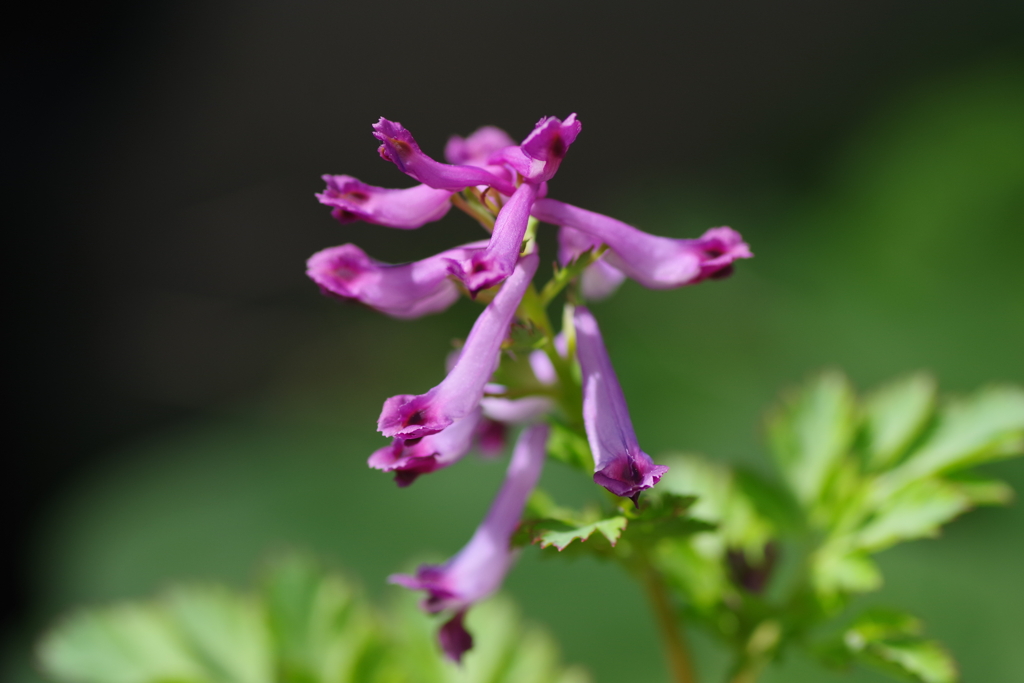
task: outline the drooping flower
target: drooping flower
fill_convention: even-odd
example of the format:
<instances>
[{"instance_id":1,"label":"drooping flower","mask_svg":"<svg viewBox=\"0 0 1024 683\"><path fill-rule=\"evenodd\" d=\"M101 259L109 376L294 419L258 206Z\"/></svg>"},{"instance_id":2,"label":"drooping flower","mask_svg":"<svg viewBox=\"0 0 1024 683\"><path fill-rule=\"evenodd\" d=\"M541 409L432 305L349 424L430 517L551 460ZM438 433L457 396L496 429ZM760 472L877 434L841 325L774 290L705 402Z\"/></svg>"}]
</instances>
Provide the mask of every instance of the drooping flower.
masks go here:
<instances>
[{"instance_id":1,"label":"drooping flower","mask_svg":"<svg viewBox=\"0 0 1024 683\"><path fill-rule=\"evenodd\" d=\"M530 216L530 209L537 195L538 188L530 183L522 183L500 210L496 218L491 238L485 250L473 253L460 260L451 259L451 272L462 281L470 292L475 293L493 286L506 279L512 272L519 257Z\"/></svg>"},{"instance_id":2,"label":"drooping flower","mask_svg":"<svg viewBox=\"0 0 1024 683\"><path fill-rule=\"evenodd\" d=\"M377 427L385 436L412 439L437 433L476 408L484 394L485 387L498 364L501 345L508 334L514 314L537 268L539 256L535 253L521 258L513 273L477 319L453 368L441 383L423 395L398 395L386 400Z\"/></svg>"},{"instance_id":3,"label":"drooping flower","mask_svg":"<svg viewBox=\"0 0 1024 683\"><path fill-rule=\"evenodd\" d=\"M439 638L447 656L457 662L472 645L472 638L463 625L464 612L473 604L490 595L499 588L515 559L516 553L510 546L511 538L517 527L527 500L538 480L543 466L548 430L547 425L535 425L524 430L516 443L503 485L486 516L468 543L444 565L422 565L414 575L392 575L389 581L414 590L425 590L428 594L421 606L430 613L452 610L455 615L440 629Z\"/></svg>"},{"instance_id":4,"label":"drooping flower","mask_svg":"<svg viewBox=\"0 0 1024 683\"><path fill-rule=\"evenodd\" d=\"M652 235L613 218L551 199L545 198L535 201L531 214L542 221L582 231L609 247L611 251L604 256L608 263L646 287L654 289L668 289L699 282L707 278L724 277L731 273L732 263L737 259L753 257L748 246L737 232L727 227L712 228L697 239L676 239Z\"/></svg>"},{"instance_id":5,"label":"drooping flower","mask_svg":"<svg viewBox=\"0 0 1024 683\"><path fill-rule=\"evenodd\" d=\"M368 459L369 467L388 472L395 472L395 482L401 487L409 486L419 476L454 464L469 452L481 423L481 409L477 408L468 415L455 421L442 431L420 438L407 440L399 438L394 438L391 444L375 451Z\"/></svg>"},{"instance_id":6,"label":"drooping flower","mask_svg":"<svg viewBox=\"0 0 1024 683\"><path fill-rule=\"evenodd\" d=\"M641 492L655 485L669 468L654 464L650 456L640 449L623 393L606 350L596 320L586 307L577 307L574 312L577 352L583 383L583 415L585 428L594 459L594 481L616 495L631 498L636 504Z\"/></svg>"},{"instance_id":7,"label":"drooping flower","mask_svg":"<svg viewBox=\"0 0 1024 683\"><path fill-rule=\"evenodd\" d=\"M615 292L626 278L625 274L608 263L604 257L585 268L580 277L580 291L587 300L598 301L606 298ZM596 250L602 246L602 242L579 230L563 226L559 229L559 260L562 266L565 266L588 250Z\"/></svg>"},{"instance_id":8,"label":"drooping flower","mask_svg":"<svg viewBox=\"0 0 1024 683\"><path fill-rule=\"evenodd\" d=\"M491 156L491 163L505 163L512 167L527 181L538 184L551 179L556 173L570 146L575 140L581 129L581 125L573 112L564 122L555 117L544 117L536 124L534 129L520 145L507 147L496 152Z\"/></svg>"},{"instance_id":9,"label":"drooping flower","mask_svg":"<svg viewBox=\"0 0 1024 683\"><path fill-rule=\"evenodd\" d=\"M465 139L459 136L452 136L446 145L444 152L445 159L451 164L478 166L486 166L490 157L493 153L506 147L514 145L514 141L505 131L493 126L485 126L477 130Z\"/></svg>"},{"instance_id":10,"label":"drooping flower","mask_svg":"<svg viewBox=\"0 0 1024 683\"><path fill-rule=\"evenodd\" d=\"M375 137L382 143L378 150L382 158L395 163L402 172L433 188L459 192L467 187L485 185L494 187L504 194L510 195L515 191L515 187L507 173L499 166L489 167L443 164L432 159L421 151L413 136L400 123L381 118L379 122L373 126Z\"/></svg>"},{"instance_id":11,"label":"drooping flower","mask_svg":"<svg viewBox=\"0 0 1024 683\"><path fill-rule=\"evenodd\" d=\"M448 250L422 260L400 265L386 264L371 258L362 249L351 243L323 250L311 256L307 262L307 274L320 288L322 293L339 298L353 300L397 318L415 318L446 309L460 297L458 286L448 277L451 259L464 259L484 248L487 243L482 241Z\"/></svg>"},{"instance_id":12,"label":"drooping flower","mask_svg":"<svg viewBox=\"0 0 1024 683\"><path fill-rule=\"evenodd\" d=\"M321 204L333 207L331 215L343 224L361 220L370 223L398 229L416 229L429 222L436 221L445 216L451 207L451 191L435 189L423 184L404 189L388 189L368 185L351 176L343 175L326 175L322 176L327 185L325 191L316 195Z\"/></svg>"}]
</instances>

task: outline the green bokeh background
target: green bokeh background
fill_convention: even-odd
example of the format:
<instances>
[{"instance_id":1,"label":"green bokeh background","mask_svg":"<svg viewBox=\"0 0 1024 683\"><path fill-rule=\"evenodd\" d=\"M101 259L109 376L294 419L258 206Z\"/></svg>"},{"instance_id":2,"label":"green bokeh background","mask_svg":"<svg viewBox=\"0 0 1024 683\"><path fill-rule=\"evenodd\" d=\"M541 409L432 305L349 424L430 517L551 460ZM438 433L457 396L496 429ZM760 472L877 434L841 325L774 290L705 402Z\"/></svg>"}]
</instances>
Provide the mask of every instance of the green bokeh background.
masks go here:
<instances>
[{"instance_id":1,"label":"green bokeh background","mask_svg":"<svg viewBox=\"0 0 1024 683\"><path fill-rule=\"evenodd\" d=\"M994 61L923 83L879 106L799 192L778 185L773 168L745 169L731 186L702 187L669 178L623 178L621 192L592 207L659 234L690 237L724 222L741 231L757 255L730 279L670 292L650 292L628 282L613 299L593 306L625 391L642 447L652 455L682 449L771 471L759 430L763 412L781 389L824 367L842 367L861 390L914 369L932 370L945 392L964 392L993 381L1024 382L1024 74L1021 63ZM384 596L386 574L453 553L467 540L500 483L505 463L471 459L399 491L386 476L365 468L365 456L384 442L373 430L381 402L390 394L422 392L440 380L451 339L464 336L478 308L466 300L444 315L404 323L345 306L326 308L322 333L282 362L260 399L225 407L215 416L140 440L70 492L49 518L37 546L36 569L46 590L36 597L38 624L73 606L146 595L177 578L210 578L243 585L266 552L285 546L307 548L356 573L372 595ZM953 523L939 541L918 541L880 555L886 586L861 604L881 602L921 615L930 634L952 648L968 681L1024 681L1024 509L978 510ZM616 567L586 560L569 563L544 559L529 548L505 584L529 618L551 627L569 661L586 663L600 683L666 681L655 629L640 590ZM885 681L875 673L832 674L794 656L766 674L764 681ZM587 499L593 485L556 463L548 464L543 484L566 503ZM720 680L725 658L712 642L694 632L694 648L708 681ZM1024 492L1024 460L985 468ZM23 642L8 644L8 671L19 681L34 677L24 665Z\"/></svg>"}]
</instances>

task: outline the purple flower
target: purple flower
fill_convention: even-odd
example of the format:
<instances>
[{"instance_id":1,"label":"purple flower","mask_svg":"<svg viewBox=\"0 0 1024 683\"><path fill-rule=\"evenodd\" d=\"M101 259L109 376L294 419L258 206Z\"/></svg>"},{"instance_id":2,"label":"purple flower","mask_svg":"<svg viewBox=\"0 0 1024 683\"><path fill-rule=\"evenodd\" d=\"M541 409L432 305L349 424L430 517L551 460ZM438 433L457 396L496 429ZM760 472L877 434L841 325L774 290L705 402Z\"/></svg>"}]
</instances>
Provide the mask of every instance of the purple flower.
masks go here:
<instances>
[{"instance_id":1,"label":"purple flower","mask_svg":"<svg viewBox=\"0 0 1024 683\"><path fill-rule=\"evenodd\" d=\"M452 249L416 262L399 265L386 264L373 259L354 244L347 244L322 250L307 260L307 274L320 288L322 293L339 298L353 300L397 318L414 318L444 310L460 297L459 287L448 277L451 258L463 259L475 252L481 251L486 243L478 242Z\"/></svg>"},{"instance_id":2,"label":"purple flower","mask_svg":"<svg viewBox=\"0 0 1024 683\"><path fill-rule=\"evenodd\" d=\"M585 429L595 462L594 481L616 495L631 498L637 505L640 492L654 486L669 468L654 464L650 457L640 449L631 421L625 399L606 350L596 320L585 307L577 307L573 316L577 342L577 357L580 365L583 383L583 413Z\"/></svg>"},{"instance_id":3,"label":"purple flower","mask_svg":"<svg viewBox=\"0 0 1024 683\"><path fill-rule=\"evenodd\" d=\"M392 575L388 581L411 589L428 591L422 606L430 614L453 609L455 616L442 627L439 636L446 655L457 663L472 644L472 639L462 624L465 611L474 603L488 596L498 589L514 561L516 553L510 546L511 538L517 527L528 497L538 481L544 461L548 429L546 425L535 425L523 431L516 443L503 485L486 516L466 546L443 565L426 565L419 567L415 575Z\"/></svg>"},{"instance_id":4,"label":"purple flower","mask_svg":"<svg viewBox=\"0 0 1024 683\"><path fill-rule=\"evenodd\" d=\"M386 400L377 427L385 436L412 439L439 432L475 409L483 396L485 388L499 361L501 345L507 335L516 310L537 268L539 256L532 254L521 258L512 275L477 319L453 368L441 383L423 395L398 395Z\"/></svg>"},{"instance_id":5,"label":"purple flower","mask_svg":"<svg viewBox=\"0 0 1024 683\"><path fill-rule=\"evenodd\" d=\"M472 254L461 260L453 259L451 265L451 272L462 281L470 292L475 293L493 286L510 276L519 257L530 216L530 209L537 195L538 187L530 183L523 183L502 207L496 218L492 235L486 249Z\"/></svg>"},{"instance_id":6,"label":"purple flower","mask_svg":"<svg viewBox=\"0 0 1024 683\"><path fill-rule=\"evenodd\" d=\"M532 214L542 221L583 231L596 240L609 246L610 250L604 257L608 263L646 287L654 289L668 289L699 282L707 278L724 277L731 273L732 263L736 259L753 257L739 233L727 227L712 228L697 239L676 239L651 235L613 218L547 198L534 202Z\"/></svg>"},{"instance_id":7,"label":"purple flower","mask_svg":"<svg viewBox=\"0 0 1024 683\"><path fill-rule=\"evenodd\" d=\"M626 278L626 274L610 265L604 257L586 267L580 277L580 285L583 296L589 300L598 301L606 298L615 292ZM559 261L564 267L588 250L597 250L603 243L583 232L564 226L559 229Z\"/></svg>"},{"instance_id":8,"label":"purple flower","mask_svg":"<svg viewBox=\"0 0 1024 683\"><path fill-rule=\"evenodd\" d=\"M414 229L443 217L451 207L451 191L435 189L426 185L420 185L405 189L388 189L368 185L351 176L343 175L324 175L327 186L324 192L316 195L321 203L333 207L331 215L343 224L360 220L387 227L402 229Z\"/></svg>"},{"instance_id":9,"label":"purple flower","mask_svg":"<svg viewBox=\"0 0 1024 683\"><path fill-rule=\"evenodd\" d=\"M573 113L564 122L554 117L542 118L521 145L503 148L491 156L490 163L504 163L509 165L529 182L540 183L551 179L556 173L563 158L581 130L581 125Z\"/></svg>"},{"instance_id":10,"label":"purple flower","mask_svg":"<svg viewBox=\"0 0 1024 683\"><path fill-rule=\"evenodd\" d=\"M406 440L395 437L390 445L377 450L368 459L368 466L387 472L395 472L395 480L400 488L412 484L419 475L429 473L453 464L469 452L481 423L481 409L478 408L441 431L424 437Z\"/></svg>"},{"instance_id":11,"label":"purple flower","mask_svg":"<svg viewBox=\"0 0 1024 683\"><path fill-rule=\"evenodd\" d=\"M486 166L489 158L493 153L506 147L514 145L514 141L505 131L493 126L486 126L479 129L466 138L452 136L446 145L444 155L448 163L476 166Z\"/></svg>"},{"instance_id":12,"label":"purple flower","mask_svg":"<svg viewBox=\"0 0 1024 683\"><path fill-rule=\"evenodd\" d=\"M430 187L454 192L463 190L467 187L485 185L494 187L504 194L511 195L516 189L510 178L502 177L500 168L493 169L467 165L450 165L437 162L422 152L412 136L401 124L382 118L373 127L375 137L382 142L378 150L382 158L395 163L401 171Z\"/></svg>"}]
</instances>

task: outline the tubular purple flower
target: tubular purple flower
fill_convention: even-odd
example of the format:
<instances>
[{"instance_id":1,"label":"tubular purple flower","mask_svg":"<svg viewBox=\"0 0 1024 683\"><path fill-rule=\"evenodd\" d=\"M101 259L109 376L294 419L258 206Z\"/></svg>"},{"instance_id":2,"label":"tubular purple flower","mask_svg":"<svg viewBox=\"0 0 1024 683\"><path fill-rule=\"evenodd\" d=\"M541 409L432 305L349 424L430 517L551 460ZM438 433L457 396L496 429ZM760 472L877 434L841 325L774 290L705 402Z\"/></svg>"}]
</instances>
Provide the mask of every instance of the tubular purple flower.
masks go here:
<instances>
[{"instance_id":1,"label":"tubular purple flower","mask_svg":"<svg viewBox=\"0 0 1024 683\"><path fill-rule=\"evenodd\" d=\"M597 301L605 299L615 292L626 278L626 274L610 265L603 256L602 258L586 267L580 277L581 292L587 300ZM559 260L563 267L588 250L597 250L603 243L583 232L564 226L559 229Z\"/></svg>"},{"instance_id":2,"label":"tubular purple flower","mask_svg":"<svg viewBox=\"0 0 1024 683\"><path fill-rule=\"evenodd\" d=\"M444 310L460 297L459 287L449 277L449 263L452 258L463 259L478 251L482 251L486 243L481 241L445 251L422 260L400 265L386 264L371 258L361 249L352 243L321 250L307 260L307 274L320 288L324 294L338 298L354 300L394 317L405 319L414 318Z\"/></svg>"},{"instance_id":3,"label":"tubular purple flower","mask_svg":"<svg viewBox=\"0 0 1024 683\"><path fill-rule=\"evenodd\" d=\"M573 315L577 341L577 356L581 369L583 384L583 409L584 425L595 462L594 481L616 495L631 498L637 505L640 493L656 484L669 468L654 464L650 456L640 449L631 421L625 399L606 350L596 320L586 308L577 306Z\"/></svg>"},{"instance_id":4,"label":"tubular purple flower","mask_svg":"<svg viewBox=\"0 0 1024 683\"><path fill-rule=\"evenodd\" d=\"M382 118L373 127L375 137L382 142L378 150L381 157L396 164L401 171L430 187L455 192L471 186L487 185L494 187L504 194L510 195L516 190L510 179L502 177L491 171L482 167L467 165L450 165L437 162L422 152L412 136L401 124Z\"/></svg>"},{"instance_id":5,"label":"tubular purple flower","mask_svg":"<svg viewBox=\"0 0 1024 683\"><path fill-rule=\"evenodd\" d=\"M514 141L505 131L493 126L486 126L479 129L466 138L458 136L452 136L446 145L444 152L445 159L451 164L458 164L476 166L486 166L489 158L493 153L506 147L514 145Z\"/></svg>"},{"instance_id":6,"label":"tubular purple flower","mask_svg":"<svg viewBox=\"0 0 1024 683\"><path fill-rule=\"evenodd\" d=\"M538 183L548 181L556 174L562 160L581 130L581 124L576 118L576 114L571 114L564 122L555 117L542 118L520 146L507 147L497 152L490 159L491 163L506 163L530 182Z\"/></svg>"},{"instance_id":7,"label":"tubular purple flower","mask_svg":"<svg viewBox=\"0 0 1024 683\"><path fill-rule=\"evenodd\" d=\"M485 388L499 361L501 345L507 335L516 310L537 268L539 256L532 254L520 259L512 275L478 318L470 332L454 367L440 384L423 395L398 395L386 400L377 427L385 436L412 439L439 432L475 409L483 396Z\"/></svg>"},{"instance_id":8,"label":"tubular purple flower","mask_svg":"<svg viewBox=\"0 0 1024 683\"><path fill-rule=\"evenodd\" d=\"M402 229L416 229L429 222L440 220L451 207L451 191L434 189L426 185L420 185L405 189L388 189L368 185L351 176L343 175L324 175L327 186L324 192L315 195L321 203L333 207L331 215L342 224L360 220L387 227Z\"/></svg>"},{"instance_id":9,"label":"tubular purple flower","mask_svg":"<svg viewBox=\"0 0 1024 683\"><path fill-rule=\"evenodd\" d=\"M467 454L471 448L480 423L482 410L478 408L465 417L455 421L441 432L416 439L405 440L397 438L389 445L375 451L368 459L368 465L372 468L395 473L395 481L400 488L412 484L418 476L438 470L453 464Z\"/></svg>"},{"instance_id":10,"label":"tubular purple flower","mask_svg":"<svg viewBox=\"0 0 1024 683\"><path fill-rule=\"evenodd\" d=\"M473 294L493 286L509 277L515 267L519 257L530 216L530 208L537 196L538 187L530 183L523 183L514 193L501 209L496 218L492 235L486 249L469 255L462 260L452 259L450 272L461 280Z\"/></svg>"},{"instance_id":11,"label":"tubular purple flower","mask_svg":"<svg viewBox=\"0 0 1024 683\"><path fill-rule=\"evenodd\" d=\"M608 263L646 287L653 289L668 289L699 282L707 278L725 277L731 273L733 262L737 259L753 257L748 246L737 232L727 227L712 228L697 239L676 239L651 235L613 218L547 198L535 202L531 212L538 220L583 231L600 242L609 246L610 250L604 257Z\"/></svg>"},{"instance_id":12,"label":"tubular purple flower","mask_svg":"<svg viewBox=\"0 0 1024 683\"><path fill-rule=\"evenodd\" d=\"M517 442L502 486L486 516L466 546L443 565L426 565L419 567L415 575L392 575L388 581L413 590L428 591L422 607L431 614L452 609L456 614L441 630L439 637L446 653L453 661L459 661L464 652L472 646L472 639L461 624L465 611L474 603L490 595L499 588L514 561L516 553L510 546L511 538L517 527L527 500L538 480L543 466L548 430L547 425L535 425L523 431Z\"/></svg>"}]
</instances>

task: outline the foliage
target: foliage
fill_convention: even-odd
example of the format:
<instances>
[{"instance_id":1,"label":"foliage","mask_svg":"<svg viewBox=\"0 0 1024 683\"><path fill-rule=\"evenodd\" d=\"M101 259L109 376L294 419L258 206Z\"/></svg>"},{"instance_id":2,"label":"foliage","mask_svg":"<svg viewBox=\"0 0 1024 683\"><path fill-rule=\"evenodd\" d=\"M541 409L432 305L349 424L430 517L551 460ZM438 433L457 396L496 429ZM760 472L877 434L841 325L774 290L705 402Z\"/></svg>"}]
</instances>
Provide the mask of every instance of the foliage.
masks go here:
<instances>
[{"instance_id":1,"label":"foliage","mask_svg":"<svg viewBox=\"0 0 1024 683\"><path fill-rule=\"evenodd\" d=\"M1013 497L1008 486L976 472L974 467L1024 451L1024 391L1010 386L989 386L967 397L939 401L935 380L922 373L899 379L860 399L842 373L826 372L785 395L767 418L766 437L781 477L777 482L688 453L658 458L671 469L635 510L610 496L605 506L576 511L560 507L545 493L534 494L518 541L538 543L547 552L591 555L620 562L638 574L651 562L692 619L731 646L736 652L735 680L749 680L790 645L798 645L829 667L862 663L923 683L956 681L955 663L941 646L922 637L922 625L914 617L890 611L869 610L842 629L841 635L822 640L817 634L838 618L854 596L878 589L884 580L872 555L901 542L938 536L942 526L975 506L1005 504ZM567 464L587 460L576 453L587 444L562 426L549 447ZM779 556L791 559L789 572L779 572Z\"/></svg>"},{"instance_id":2,"label":"foliage","mask_svg":"<svg viewBox=\"0 0 1024 683\"><path fill-rule=\"evenodd\" d=\"M154 600L80 611L66 618L43 639L38 649L40 666L51 680L67 683L587 683L589 676L580 669L560 666L556 646L544 631L521 623L513 607L504 599L493 599L474 610L468 618L480 641L459 667L440 657L432 623L406 598L385 612L371 607L350 582L302 556L288 556L270 566L255 594L239 593L218 585L184 585Z\"/></svg>"}]
</instances>

